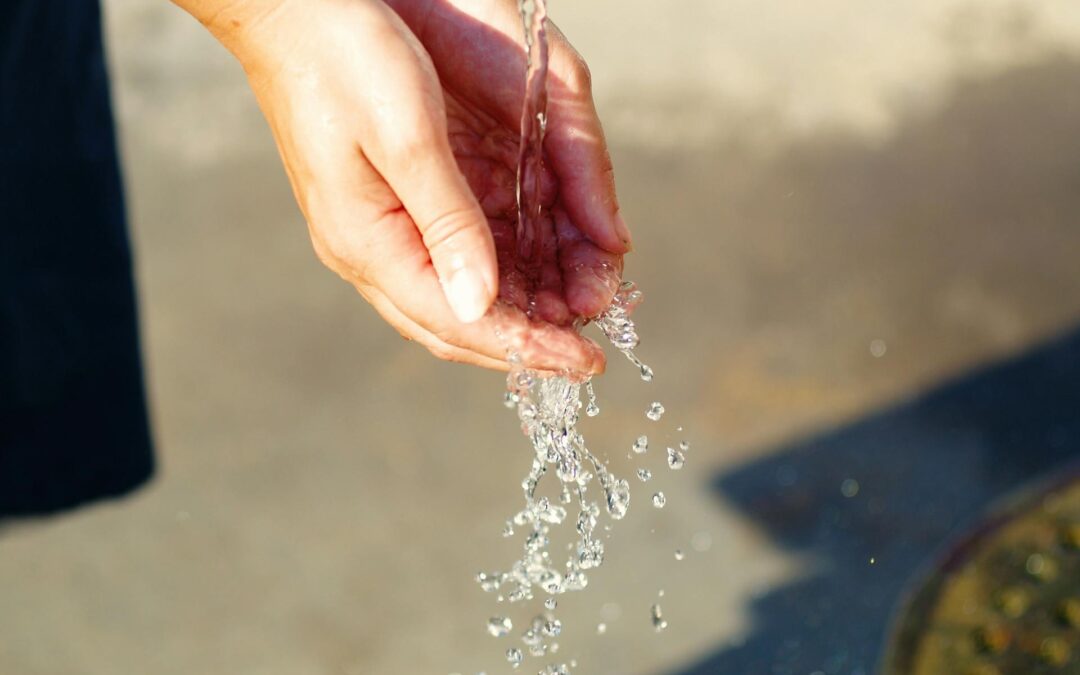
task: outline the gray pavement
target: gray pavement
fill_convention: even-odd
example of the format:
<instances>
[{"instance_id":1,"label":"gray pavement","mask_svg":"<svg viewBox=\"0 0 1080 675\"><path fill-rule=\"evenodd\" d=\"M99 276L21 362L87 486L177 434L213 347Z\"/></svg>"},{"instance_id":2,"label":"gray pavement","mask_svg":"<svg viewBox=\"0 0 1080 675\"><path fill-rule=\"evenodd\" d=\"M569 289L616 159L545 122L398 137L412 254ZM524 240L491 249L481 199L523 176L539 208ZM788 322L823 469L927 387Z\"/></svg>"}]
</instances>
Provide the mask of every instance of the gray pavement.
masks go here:
<instances>
[{"instance_id":1,"label":"gray pavement","mask_svg":"<svg viewBox=\"0 0 1080 675\"><path fill-rule=\"evenodd\" d=\"M589 59L613 149L622 202L637 239L627 272L647 293L639 323L656 381L647 388L617 359L597 386L603 412L587 430L617 473L632 473L625 451L640 432L675 441L680 424L693 445L688 466L678 474L653 466L669 503L662 512L646 508L643 488L609 543L609 560L587 592L563 601L563 653L589 675L868 673L902 582L964 521L938 522L959 503L970 517L988 501L1078 453L1067 408L1050 406L1044 426L1063 428L1058 449L1002 478L992 471L1002 457L983 450L994 412L928 395L1062 338L1067 348L1080 320L1080 41L1080 10L1074 2L822 1L812 9L772 0L683 0L665 5L600 1L551 7L554 18ZM0 530L0 673L7 675L384 675L510 672L482 625L497 607L471 580L477 570L498 566L513 555L498 531L517 505L528 449L501 403L501 376L437 362L382 323L354 292L317 264L265 126L236 66L192 21L166 3L106 0L116 93L137 255L148 369L161 469L153 484L133 498ZM828 607L777 632L768 600L821 579L831 580L815 603L886 587L856 632ZM875 501L890 517L868 506L859 539L844 539L842 521L813 521L799 541L800 515ZM888 537L899 537L910 553L881 568L885 584L851 561L881 556ZM648 608L661 588L671 628L659 636L648 625ZM913 508L904 480L920 495L957 491L962 497ZM654 398L668 407L659 433L641 414ZM840 485L847 478L863 480L857 501L841 501ZM843 452L816 452L813 438L842 438ZM838 539L857 549L840 559L829 546ZM1041 447L1033 437L1020 437L1015 453ZM902 420L860 432L867 420ZM827 650L802 648L828 634Z\"/></svg>"}]
</instances>

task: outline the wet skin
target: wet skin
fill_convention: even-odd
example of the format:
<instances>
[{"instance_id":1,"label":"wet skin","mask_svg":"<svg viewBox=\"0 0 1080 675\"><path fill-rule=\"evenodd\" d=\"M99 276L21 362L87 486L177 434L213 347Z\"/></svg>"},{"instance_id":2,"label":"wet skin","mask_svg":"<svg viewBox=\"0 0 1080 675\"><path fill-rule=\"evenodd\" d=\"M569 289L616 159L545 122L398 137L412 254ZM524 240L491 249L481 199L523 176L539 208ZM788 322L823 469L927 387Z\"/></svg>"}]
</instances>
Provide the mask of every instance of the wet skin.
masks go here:
<instances>
[{"instance_id":1,"label":"wet skin","mask_svg":"<svg viewBox=\"0 0 1080 675\"><path fill-rule=\"evenodd\" d=\"M536 257L522 258L517 241L515 182L525 63L520 17L514 0L267 1L177 0L208 27L240 60L271 128L319 259L349 282L406 338L419 342L440 358L505 370L508 345L518 350L526 366L553 371L601 372L605 364L602 351L573 328L574 322L602 311L615 291L631 238L618 212L610 159L592 100L588 68L557 29L551 26L548 123L541 180L543 212L536 233Z\"/></svg>"}]
</instances>

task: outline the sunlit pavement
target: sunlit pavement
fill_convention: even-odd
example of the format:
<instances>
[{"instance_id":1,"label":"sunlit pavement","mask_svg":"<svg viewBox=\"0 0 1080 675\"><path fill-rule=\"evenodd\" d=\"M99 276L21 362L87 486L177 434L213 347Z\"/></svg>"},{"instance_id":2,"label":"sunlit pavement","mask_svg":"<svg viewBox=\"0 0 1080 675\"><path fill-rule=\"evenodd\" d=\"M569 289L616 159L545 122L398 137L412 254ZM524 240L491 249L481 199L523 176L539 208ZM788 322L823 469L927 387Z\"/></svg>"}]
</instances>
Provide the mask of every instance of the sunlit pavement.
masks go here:
<instances>
[{"instance_id":1,"label":"sunlit pavement","mask_svg":"<svg viewBox=\"0 0 1080 675\"><path fill-rule=\"evenodd\" d=\"M658 374L647 386L619 359L596 384L603 413L586 427L593 446L625 477L641 462L625 457L635 436L648 432L657 446L686 437L692 446L685 470L669 473L658 452L647 456L668 506L652 510L641 486L587 592L561 601L561 655L592 675L872 673L894 604L921 567L997 498L1066 464L1078 455L1080 252L1080 47L1080 8L1075 2L823 1L802 9L778 0L650 3L599 1L552 6L554 18L590 61L635 247L626 272L644 288L641 353ZM528 452L501 400L500 376L436 362L382 323L354 292L317 264L264 124L234 62L192 21L164 2L106 1L161 468L153 485L132 499L0 530L0 672L13 675L464 674L510 672L483 623L501 608L471 578L512 558L501 524L518 506ZM647 612L662 588L667 632L654 634ZM669 410L659 425L642 414L653 399Z\"/></svg>"}]
</instances>

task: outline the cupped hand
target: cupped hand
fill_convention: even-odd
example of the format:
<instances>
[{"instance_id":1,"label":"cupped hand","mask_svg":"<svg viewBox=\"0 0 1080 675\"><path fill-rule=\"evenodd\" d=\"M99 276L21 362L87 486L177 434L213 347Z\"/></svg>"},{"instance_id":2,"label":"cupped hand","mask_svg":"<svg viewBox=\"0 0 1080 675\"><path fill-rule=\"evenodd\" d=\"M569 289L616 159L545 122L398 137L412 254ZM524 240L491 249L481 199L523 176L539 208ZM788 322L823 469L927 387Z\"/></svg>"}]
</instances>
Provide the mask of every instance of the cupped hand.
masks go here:
<instances>
[{"instance_id":1,"label":"cupped hand","mask_svg":"<svg viewBox=\"0 0 1080 675\"><path fill-rule=\"evenodd\" d=\"M631 239L618 213L610 162L592 100L587 68L556 28L550 31L549 104L538 262L521 260L517 247L515 182L525 60L520 20L514 0L307 0L303 2L257 3L240 1L214 11L193 11L240 59L269 123L319 259L354 286L401 335L421 343L440 358L506 370L508 346L516 350L528 367L552 371L601 372L604 362L603 351L572 328L576 318L594 316L606 306L615 291ZM190 0L203 10L215 0Z\"/></svg>"}]
</instances>

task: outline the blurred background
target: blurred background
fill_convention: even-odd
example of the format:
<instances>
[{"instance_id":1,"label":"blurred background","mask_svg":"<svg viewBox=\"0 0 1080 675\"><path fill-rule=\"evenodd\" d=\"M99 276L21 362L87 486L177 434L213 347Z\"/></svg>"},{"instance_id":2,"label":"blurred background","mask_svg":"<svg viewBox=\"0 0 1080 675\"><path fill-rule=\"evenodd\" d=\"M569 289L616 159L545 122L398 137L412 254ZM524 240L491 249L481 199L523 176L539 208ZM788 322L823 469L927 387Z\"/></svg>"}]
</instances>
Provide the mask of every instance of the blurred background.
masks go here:
<instances>
[{"instance_id":1,"label":"blurred background","mask_svg":"<svg viewBox=\"0 0 1080 675\"><path fill-rule=\"evenodd\" d=\"M927 565L1005 496L1068 472L1080 455L1080 5L1073 0L818 0L671 0L664 3L552 1L551 15L588 60L613 153L622 203L637 244L626 270L647 295L639 314L641 354L658 375L646 386L620 357L596 383L603 415L585 423L591 446L625 477L641 464L626 453L641 432L660 444L691 443L686 470L669 473L656 450L646 457L657 477L646 487L636 482L630 516L613 530L607 561L586 592L561 600L561 655L590 675L869 675L877 670L896 608ZM128 189L160 472L150 487L128 499L0 529L0 672L11 675L492 674L511 671L483 624L502 609L472 579L513 559L516 544L499 537L504 519L518 509L530 453L502 399L502 376L443 363L403 340L315 258L267 130L237 64L189 17L165 2L105 0L115 102ZM662 589L667 632L653 632L648 611ZM642 415L652 399L669 411L658 425ZM654 488L669 496L663 511L645 505Z\"/></svg>"}]
</instances>

